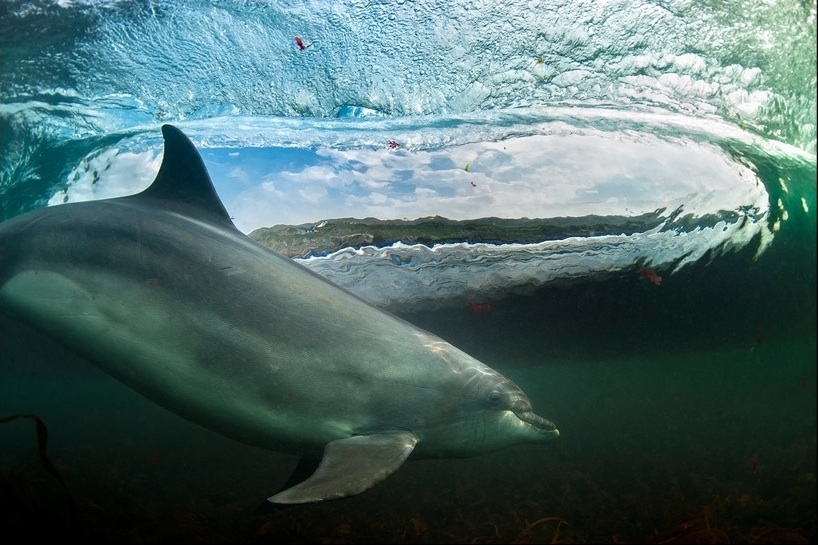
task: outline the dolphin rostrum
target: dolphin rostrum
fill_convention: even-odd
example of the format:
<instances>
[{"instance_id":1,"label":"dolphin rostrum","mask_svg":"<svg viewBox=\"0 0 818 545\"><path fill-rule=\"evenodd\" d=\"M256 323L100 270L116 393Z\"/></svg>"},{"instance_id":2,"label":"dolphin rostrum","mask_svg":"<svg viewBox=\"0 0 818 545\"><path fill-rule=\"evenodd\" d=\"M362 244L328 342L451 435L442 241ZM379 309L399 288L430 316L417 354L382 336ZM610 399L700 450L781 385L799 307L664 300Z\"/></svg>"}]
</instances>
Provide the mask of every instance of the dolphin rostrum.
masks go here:
<instances>
[{"instance_id":1,"label":"dolphin rostrum","mask_svg":"<svg viewBox=\"0 0 818 545\"><path fill-rule=\"evenodd\" d=\"M541 443L560 435L553 423L535 414L525 393L510 380L445 341L371 305L306 268L260 245L236 229L217 195L199 153L180 129L164 124L165 153L157 177L145 191L132 196L56 206L33 211L0 223L0 300L3 312L51 337L148 398L187 419L242 442L315 460L318 467L309 478L268 498L273 503L306 503L354 495L369 489L397 470L413 452L422 457L466 457L520 443Z\"/></svg>"}]
</instances>

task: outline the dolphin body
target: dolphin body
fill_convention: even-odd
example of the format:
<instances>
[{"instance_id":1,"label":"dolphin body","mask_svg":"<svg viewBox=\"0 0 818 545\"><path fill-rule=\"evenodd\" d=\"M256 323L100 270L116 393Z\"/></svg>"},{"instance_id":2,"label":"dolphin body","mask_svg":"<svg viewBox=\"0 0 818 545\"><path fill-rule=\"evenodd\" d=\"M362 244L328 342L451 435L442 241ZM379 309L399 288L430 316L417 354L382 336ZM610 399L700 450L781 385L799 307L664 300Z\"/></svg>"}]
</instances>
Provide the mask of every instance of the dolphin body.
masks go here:
<instances>
[{"instance_id":1,"label":"dolphin body","mask_svg":"<svg viewBox=\"0 0 818 545\"><path fill-rule=\"evenodd\" d=\"M216 193L199 153L179 129L166 124L162 129L166 147L158 176L144 192L126 197L62 205L33 211L0 223L0 302L5 313L48 335L155 402L189 420L239 441L317 461L313 475L267 499L275 504L306 503L359 494L395 472L413 452L424 457L466 457L520 443L541 443L560 435L553 423L533 413L528 397L512 381L438 337L378 309L299 264L260 245L236 229Z\"/></svg>"}]
</instances>

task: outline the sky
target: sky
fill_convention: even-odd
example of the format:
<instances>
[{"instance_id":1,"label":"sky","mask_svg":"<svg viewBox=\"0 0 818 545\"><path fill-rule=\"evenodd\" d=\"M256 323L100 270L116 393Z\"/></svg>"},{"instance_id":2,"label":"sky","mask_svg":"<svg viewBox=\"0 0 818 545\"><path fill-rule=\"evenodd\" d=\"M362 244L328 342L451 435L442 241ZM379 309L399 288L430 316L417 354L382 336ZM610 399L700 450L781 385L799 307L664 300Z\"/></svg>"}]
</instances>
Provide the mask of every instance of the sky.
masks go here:
<instances>
[{"instance_id":1,"label":"sky","mask_svg":"<svg viewBox=\"0 0 818 545\"><path fill-rule=\"evenodd\" d=\"M676 142L646 136L565 134L524 136L495 142L476 142L432 149L411 149L402 145L348 149L271 147L263 148L205 148L200 150L216 189L238 228L245 233L274 224L299 224L341 217L408 219L437 215L455 219L469 219L482 217L531 218L595 215L637 215L665 207L669 212L684 204L685 210L696 215L763 201L764 193L754 173L713 146L688 141ZM54 196L49 204L115 197L135 193L149 186L161 163L161 151L122 152L114 148L87 158L70 173L68 188Z\"/></svg>"}]
</instances>

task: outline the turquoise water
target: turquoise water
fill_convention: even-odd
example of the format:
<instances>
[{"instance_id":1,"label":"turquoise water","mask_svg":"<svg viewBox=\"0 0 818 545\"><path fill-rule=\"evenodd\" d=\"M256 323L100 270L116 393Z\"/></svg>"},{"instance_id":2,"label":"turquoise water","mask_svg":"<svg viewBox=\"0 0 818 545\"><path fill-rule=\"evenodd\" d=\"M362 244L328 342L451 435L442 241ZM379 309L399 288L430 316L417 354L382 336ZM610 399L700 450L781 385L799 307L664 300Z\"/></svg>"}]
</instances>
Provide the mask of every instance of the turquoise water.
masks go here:
<instances>
[{"instance_id":1,"label":"turquoise water","mask_svg":"<svg viewBox=\"0 0 818 545\"><path fill-rule=\"evenodd\" d=\"M3 220L42 206L135 193L149 184L159 166L162 122L182 127L200 149L220 196L241 231L347 217L399 220L438 215L461 221L493 217L550 219L562 226L542 241L487 246L476 237L431 247L411 243L354 246L298 259L304 264L374 303L440 336L512 378L528 393L536 410L556 422L562 436L546 446L519 446L468 460L412 460L381 484L357 497L263 513L255 509L286 480L296 458L250 447L206 431L164 410L46 339L3 316L0 358L0 415L35 413L48 427L48 452L69 493L42 466L31 420L0 424L3 526L8 534L133 542L570 542L577 543L816 542L816 10L814 2L554 2L504 6L490 2L348 2L344 3L45 1L0 4L0 202ZM299 52L294 36L312 45Z\"/></svg>"}]
</instances>

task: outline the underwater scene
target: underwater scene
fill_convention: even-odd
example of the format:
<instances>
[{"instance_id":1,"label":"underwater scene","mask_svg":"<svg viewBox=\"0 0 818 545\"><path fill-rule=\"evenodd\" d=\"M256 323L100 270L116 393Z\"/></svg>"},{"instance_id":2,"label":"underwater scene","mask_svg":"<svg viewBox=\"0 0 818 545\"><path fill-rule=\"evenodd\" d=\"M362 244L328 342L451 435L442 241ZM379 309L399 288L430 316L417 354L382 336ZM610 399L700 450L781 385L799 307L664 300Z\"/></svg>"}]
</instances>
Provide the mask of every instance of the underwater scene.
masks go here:
<instances>
[{"instance_id":1,"label":"underwater scene","mask_svg":"<svg viewBox=\"0 0 818 545\"><path fill-rule=\"evenodd\" d=\"M0 532L5 543L57 538L128 543L738 543L816 543L816 529L816 311L816 0L453 1L5 0L0 5ZM410 440L408 459L374 469L364 489L297 504L266 500L310 476L290 447L248 438L221 410L242 395L226 387L197 389L196 401L214 425L169 401L190 385L181 378L158 393L141 387L140 377L197 348L216 376L251 382L248 322L257 332L274 331L269 358L303 380L315 403L280 419L295 437L326 434L310 415L330 413L333 430L351 428L351 406L365 407L369 419ZM123 331L153 332L160 340L111 342L106 329L82 329L95 306L79 306L75 282L83 248L127 278L134 252L119 243L129 229L195 264L269 247L284 272L257 271L273 293L292 292L271 316L259 314L265 297L222 297L195 266L168 266L168 255L155 255L186 299L163 301L167 328L131 304L128 283L106 282L110 303L123 312ZM439 375L411 381L418 394L395 412L390 386L400 382L372 372L380 354L401 353L404 338L361 332L356 325L371 315L372 331L428 332L446 341L430 351L474 368L508 377L516 415L556 436L547 442L519 441L453 454L421 449L469 428L468 447L490 440L489 420L455 390L440 405L463 411L457 424L439 437L407 423L438 418L428 400ZM196 162L163 163L174 145L170 126L181 130L199 153L214 188L160 206L159 180ZM97 213L92 203L143 193L165 214L153 226ZM35 290L54 320L41 324L20 312L23 291ZM60 254L65 275L20 273L19 255L42 264ZM228 307L235 320L225 325L185 320L198 309ZM44 229L48 217L60 218L44 249L11 237ZM131 345L152 355L122 374L99 362L138 359ZM232 263L220 268L230 290L251 270ZM349 354L354 375L327 373L335 354ZM144 277L134 290L170 290L159 273ZM169 228L181 217L213 250ZM269 399L297 402L277 384L258 384ZM320 277L350 292L341 296L295 286L325 286ZM355 470L384 460L356 454L347 459ZM393 364L412 373L411 359Z\"/></svg>"}]
</instances>

